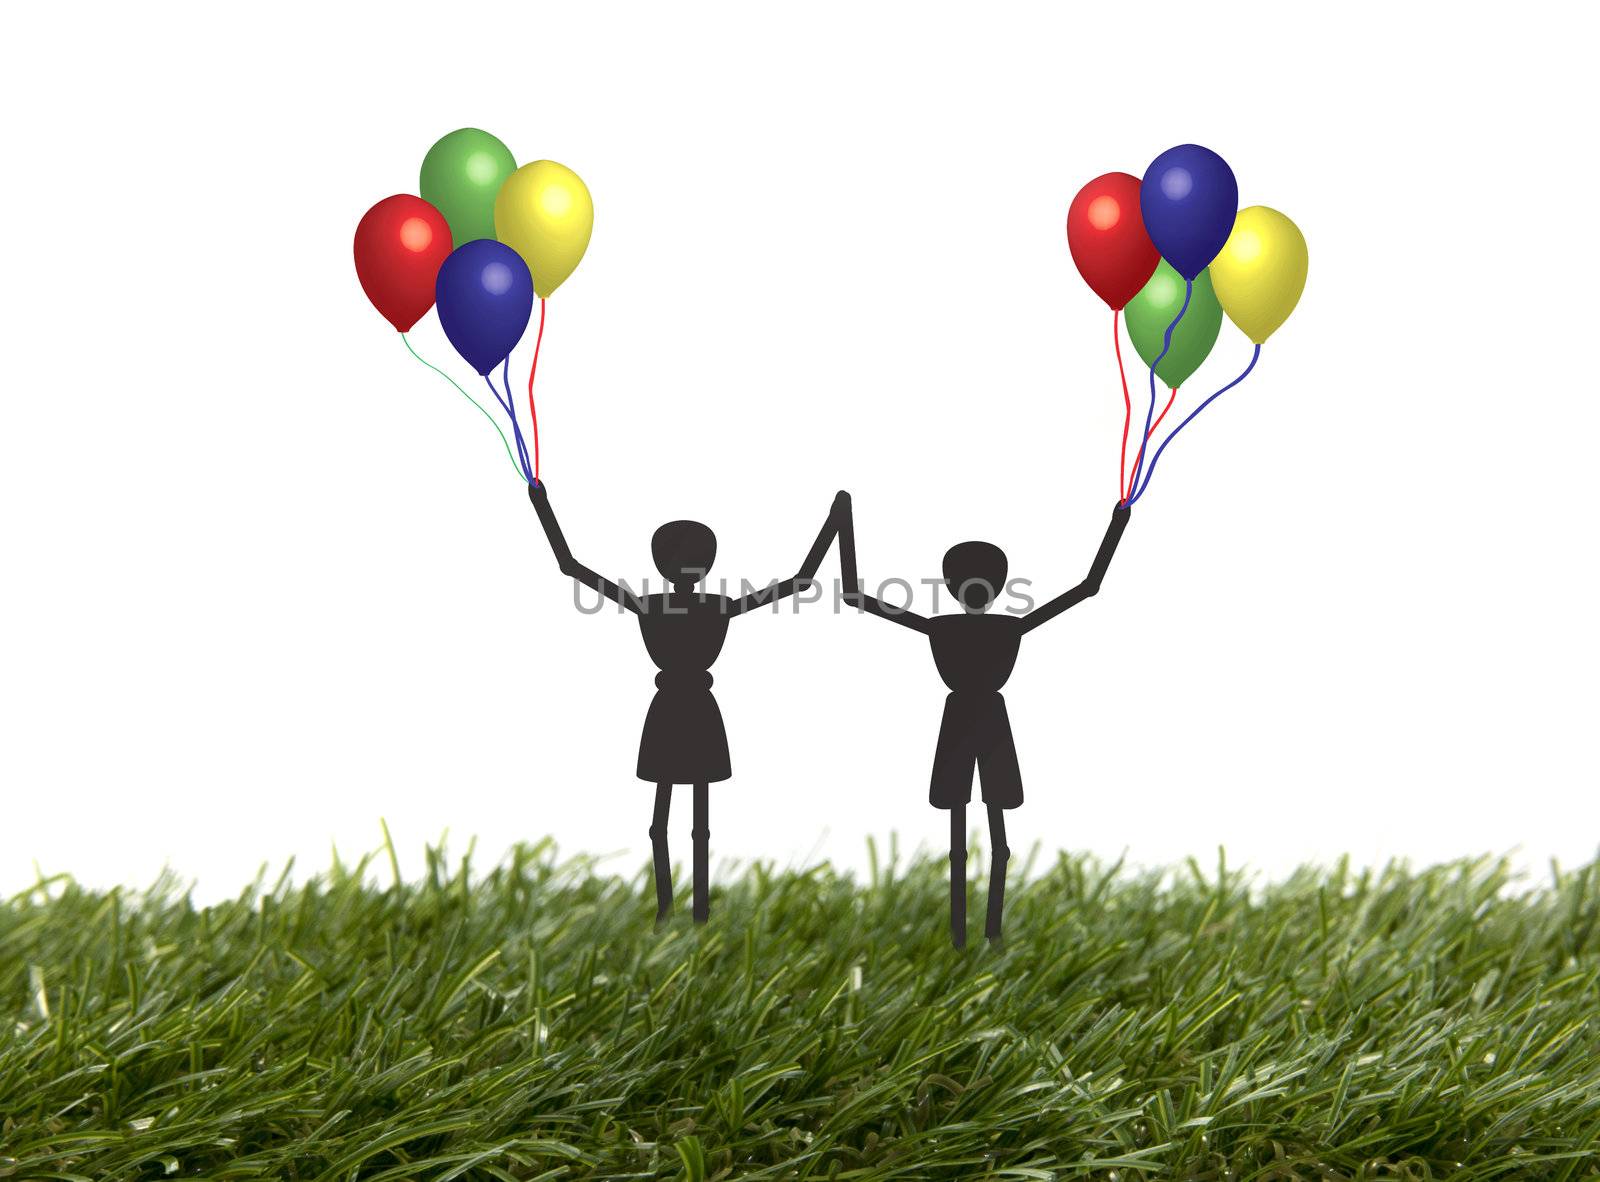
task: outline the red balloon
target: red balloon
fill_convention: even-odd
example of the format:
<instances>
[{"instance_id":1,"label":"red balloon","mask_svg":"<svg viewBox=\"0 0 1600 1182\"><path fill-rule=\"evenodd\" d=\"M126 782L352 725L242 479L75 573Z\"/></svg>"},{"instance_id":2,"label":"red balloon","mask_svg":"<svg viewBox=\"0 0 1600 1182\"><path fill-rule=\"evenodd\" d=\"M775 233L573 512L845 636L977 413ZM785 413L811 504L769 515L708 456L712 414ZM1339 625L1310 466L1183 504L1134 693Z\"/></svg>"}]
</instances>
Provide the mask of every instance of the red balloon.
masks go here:
<instances>
[{"instance_id":1,"label":"red balloon","mask_svg":"<svg viewBox=\"0 0 1600 1182\"><path fill-rule=\"evenodd\" d=\"M1123 172L1112 172L1093 179L1081 189L1069 207L1066 226L1069 246L1074 262L1086 282L1113 310L1121 310L1149 281L1161 258L1146 232L1140 208L1140 179Z\"/></svg>"},{"instance_id":2,"label":"red balloon","mask_svg":"<svg viewBox=\"0 0 1600 1182\"><path fill-rule=\"evenodd\" d=\"M436 278L441 265L452 251L452 235L445 218L433 205L415 196L402 194L388 197L374 205L360 220L354 238L354 261L362 288L373 305L401 333L407 332L434 305Z\"/></svg>"}]
</instances>

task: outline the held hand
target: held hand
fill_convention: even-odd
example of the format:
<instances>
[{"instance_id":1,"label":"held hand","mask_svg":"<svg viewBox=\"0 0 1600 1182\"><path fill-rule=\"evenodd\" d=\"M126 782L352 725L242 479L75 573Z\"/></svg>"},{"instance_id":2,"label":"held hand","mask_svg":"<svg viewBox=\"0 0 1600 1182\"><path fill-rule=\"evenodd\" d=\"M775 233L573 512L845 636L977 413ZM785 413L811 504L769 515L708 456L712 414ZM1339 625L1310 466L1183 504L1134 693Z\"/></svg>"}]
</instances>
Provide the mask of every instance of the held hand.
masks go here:
<instances>
[{"instance_id":1,"label":"held hand","mask_svg":"<svg viewBox=\"0 0 1600 1182\"><path fill-rule=\"evenodd\" d=\"M839 533L844 518L840 510L841 500L848 511L848 494L841 491L835 498L821 530L795 577L797 582L809 584L813 581L826 553Z\"/></svg>"},{"instance_id":2,"label":"held hand","mask_svg":"<svg viewBox=\"0 0 1600 1182\"><path fill-rule=\"evenodd\" d=\"M547 500L547 491L545 485L536 479L527 485L527 490L530 501L537 506L541 500Z\"/></svg>"}]
</instances>

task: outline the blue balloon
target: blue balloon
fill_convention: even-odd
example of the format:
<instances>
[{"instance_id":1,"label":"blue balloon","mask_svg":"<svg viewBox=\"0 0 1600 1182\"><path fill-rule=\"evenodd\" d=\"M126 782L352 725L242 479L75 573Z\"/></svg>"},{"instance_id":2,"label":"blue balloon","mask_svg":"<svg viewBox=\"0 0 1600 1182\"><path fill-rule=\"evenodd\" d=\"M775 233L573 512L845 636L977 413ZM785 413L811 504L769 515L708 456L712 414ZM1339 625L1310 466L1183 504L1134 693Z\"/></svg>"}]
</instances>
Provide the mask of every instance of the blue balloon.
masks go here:
<instances>
[{"instance_id":1,"label":"blue balloon","mask_svg":"<svg viewBox=\"0 0 1600 1182\"><path fill-rule=\"evenodd\" d=\"M534 294L530 269L515 250L491 238L469 241L453 251L439 268L436 283L436 303L443 331L458 353L481 375L486 376L507 357L521 339L531 316Z\"/></svg>"},{"instance_id":2,"label":"blue balloon","mask_svg":"<svg viewBox=\"0 0 1600 1182\"><path fill-rule=\"evenodd\" d=\"M1163 258L1190 282L1216 257L1231 234L1238 208L1238 187L1232 170L1220 155L1200 145L1186 144L1170 148L1155 159L1144 174L1140 190L1141 211L1147 234Z\"/></svg>"}]
</instances>

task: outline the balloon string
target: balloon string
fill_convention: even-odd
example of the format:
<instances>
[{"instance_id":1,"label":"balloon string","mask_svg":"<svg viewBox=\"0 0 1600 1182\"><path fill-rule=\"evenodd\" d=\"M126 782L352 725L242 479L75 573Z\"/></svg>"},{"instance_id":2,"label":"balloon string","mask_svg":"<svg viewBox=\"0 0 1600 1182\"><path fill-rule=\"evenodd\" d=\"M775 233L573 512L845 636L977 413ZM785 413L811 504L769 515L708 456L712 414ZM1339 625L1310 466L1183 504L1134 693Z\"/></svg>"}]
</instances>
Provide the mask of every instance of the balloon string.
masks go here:
<instances>
[{"instance_id":1,"label":"balloon string","mask_svg":"<svg viewBox=\"0 0 1600 1182\"><path fill-rule=\"evenodd\" d=\"M515 414L515 399L509 384L509 353L502 363L501 384L504 388L506 404L510 410L526 477L532 484L532 475L527 446Z\"/></svg>"},{"instance_id":2,"label":"balloon string","mask_svg":"<svg viewBox=\"0 0 1600 1182\"><path fill-rule=\"evenodd\" d=\"M1145 442L1141 444L1138 458L1142 459L1144 448L1150 438L1159 427L1174 403L1176 394L1176 387L1172 387L1170 392L1168 401L1147 434Z\"/></svg>"},{"instance_id":3,"label":"balloon string","mask_svg":"<svg viewBox=\"0 0 1600 1182\"><path fill-rule=\"evenodd\" d=\"M1225 392L1242 382L1251 372L1258 361L1261 351L1261 344L1256 344L1250 362L1241 374L1197 406L1166 438L1157 450L1152 458L1149 470L1142 485L1133 497L1134 504L1145 494L1160 458L1165 449L1190 421Z\"/></svg>"},{"instance_id":4,"label":"balloon string","mask_svg":"<svg viewBox=\"0 0 1600 1182\"><path fill-rule=\"evenodd\" d=\"M1131 424L1131 400L1120 348L1120 309L1114 309L1113 324L1114 347L1124 396L1125 414L1119 469L1119 504L1127 500L1126 448Z\"/></svg>"},{"instance_id":5,"label":"balloon string","mask_svg":"<svg viewBox=\"0 0 1600 1182\"><path fill-rule=\"evenodd\" d=\"M501 384L504 389L505 398L508 406L512 408L513 419L515 420L515 397L511 390L509 382L509 355L502 363ZM532 483L532 468L529 458L529 453L525 437L520 430L520 423L513 423L517 432L524 470Z\"/></svg>"},{"instance_id":6,"label":"balloon string","mask_svg":"<svg viewBox=\"0 0 1600 1182\"><path fill-rule=\"evenodd\" d=\"M1175 400L1177 387L1170 388L1169 400L1156 420L1151 430L1151 435L1158 428L1170 410Z\"/></svg>"},{"instance_id":7,"label":"balloon string","mask_svg":"<svg viewBox=\"0 0 1600 1182\"><path fill-rule=\"evenodd\" d=\"M488 375L483 375L496 402L513 420L514 436L517 442L519 476L525 481L527 480L526 467L526 449L515 420L514 409L510 402L508 390L507 396L502 396L499 389L495 387Z\"/></svg>"},{"instance_id":8,"label":"balloon string","mask_svg":"<svg viewBox=\"0 0 1600 1182\"><path fill-rule=\"evenodd\" d=\"M533 390L545 322L546 298L540 297L540 316L535 348L529 375L527 393L533 439L533 473L534 483L539 481L539 432Z\"/></svg>"},{"instance_id":9,"label":"balloon string","mask_svg":"<svg viewBox=\"0 0 1600 1182\"><path fill-rule=\"evenodd\" d=\"M1149 403L1143 437L1146 441L1153 428L1152 418L1154 414L1156 395L1155 379L1157 367L1169 352L1173 333L1190 306L1193 290L1193 279L1186 279L1185 299L1179 312L1165 330L1162 350L1149 367ZM1141 443L1139 460L1135 462L1130 491L1138 489L1144 449Z\"/></svg>"},{"instance_id":10,"label":"balloon string","mask_svg":"<svg viewBox=\"0 0 1600 1182\"><path fill-rule=\"evenodd\" d=\"M484 379L496 400L511 418L517 450L520 459L519 470L525 482L530 480L526 447L516 416L514 402L511 398L507 386L507 396L503 398L489 374L483 374Z\"/></svg>"},{"instance_id":11,"label":"balloon string","mask_svg":"<svg viewBox=\"0 0 1600 1182\"><path fill-rule=\"evenodd\" d=\"M484 415L499 435L505 448L508 458L518 472L519 478L525 478L500 425L495 421L492 415L448 374L419 356L411 345L407 333L399 333L400 337L413 357L446 380Z\"/></svg>"}]
</instances>

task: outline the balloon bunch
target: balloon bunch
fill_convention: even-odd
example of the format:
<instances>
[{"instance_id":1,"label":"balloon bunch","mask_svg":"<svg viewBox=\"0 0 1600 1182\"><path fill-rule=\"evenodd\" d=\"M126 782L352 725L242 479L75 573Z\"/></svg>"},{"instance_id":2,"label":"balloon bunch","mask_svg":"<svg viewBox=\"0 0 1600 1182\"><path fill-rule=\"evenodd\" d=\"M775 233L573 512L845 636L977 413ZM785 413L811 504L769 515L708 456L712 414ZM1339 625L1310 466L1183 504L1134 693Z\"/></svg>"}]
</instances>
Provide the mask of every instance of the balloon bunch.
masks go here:
<instances>
[{"instance_id":1,"label":"balloon bunch","mask_svg":"<svg viewBox=\"0 0 1600 1182\"><path fill-rule=\"evenodd\" d=\"M494 424L520 477L533 484L539 476L539 438L533 391L545 321L545 301L578 266L592 232L593 205L587 188L575 172L551 160L538 160L518 168L510 150L497 138L479 129L463 128L444 136L425 154L420 173L420 197L401 193L378 202L361 218L354 236L356 272L367 297L400 334L412 356L447 379ZM491 413L444 372L416 355L406 334L436 304L444 333L461 357L482 376L510 423L516 451ZM509 358L529 326L535 297L539 303L539 325L526 387L533 450L530 459L509 381ZM490 375L499 367L503 394Z\"/></svg>"},{"instance_id":2,"label":"balloon bunch","mask_svg":"<svg viewBox=\"0 0 1600 1182\"><path fill-rule=\"evenodd\" d=\"M1118 486L1120 502L1131 505L1144 495L1163 450L1203 409L1250 374L1259 358L1262 344L1288 319L1305 287L1308 259L1305 237L1288 217L1264 205L1238 209L1238 188L1232 169L1215 151L1188 143L1159 154L1140 179L1123 172L1108 173L1087 183L1070 204L1066 232L1073 260L1087 284L1113 311L1114 346L1126 405ZM1224 313L1255 345L1245 371L1198 404L1161 442L1145 466L1146 446L1176 400L1178 391L1206 359L1217 339ZM1130 476L1126 452L1132 420L1132 402L1122 361L1119 322L1125 313L1128 336L1149 368L1149 407ZM1170 391L1159 417L1155 415L1158 376Z\"/></svg>"}]
</instances>

